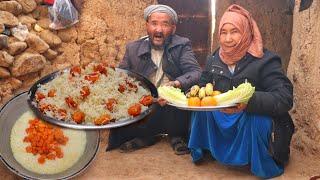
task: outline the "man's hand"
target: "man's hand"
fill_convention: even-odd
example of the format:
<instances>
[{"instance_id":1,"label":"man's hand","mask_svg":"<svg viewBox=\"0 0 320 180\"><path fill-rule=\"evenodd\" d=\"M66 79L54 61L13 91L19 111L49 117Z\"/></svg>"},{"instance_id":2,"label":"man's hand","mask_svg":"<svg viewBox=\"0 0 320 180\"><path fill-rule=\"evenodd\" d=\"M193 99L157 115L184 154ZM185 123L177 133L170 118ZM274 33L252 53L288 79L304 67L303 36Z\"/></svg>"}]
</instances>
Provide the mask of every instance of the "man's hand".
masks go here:
<instances>
[{"instance_id":1,"label":"man's hand","mask_svg":"<svg viewBox=\"0 0 320 180\"><path fill-rule=\"evenodd\" d=\"M160 97L157 99L157 101L159 104L159 105L163 107L164 106L167 104L167 101L164 99Z\"/></svg>"},{"instance_id":2,"label":"man's hand","mask_svg":"<svg viewBox=\"0 0 320 180\"><path fill-rule=\"evenodd\" d=\"M238 113L244 110L245 108L246 110L247 104L241 103L239 104L235 107L227 108L225 108L219 111L229 114Z\"/></svg>"},{"instance_id":3,"label":"man's hand","mask_svg":"<svg viewBox=\"0 0 320 180\"><path fill-rule=\"evenodd\" d=\"M181 85L179 81L177 80L173 81L170 81L164 84L166 86L171 86L177 88L181 88ZM167 102L165 99L159 97L157 100L157 101L159 104L159 105L163 107L164 106L168 103Z\"/></svg>"},{"instance_id":4,"label":"man's hand","mask_svg":"<svg viewBox=\"0 0 320 180\"><path fill-rule=\"evenodd\" d=\"M172 86L176 88L181 88L181 83L177 80L173 81L170 81L164 84L166 86Z\"/></svg>"}]
</instances>

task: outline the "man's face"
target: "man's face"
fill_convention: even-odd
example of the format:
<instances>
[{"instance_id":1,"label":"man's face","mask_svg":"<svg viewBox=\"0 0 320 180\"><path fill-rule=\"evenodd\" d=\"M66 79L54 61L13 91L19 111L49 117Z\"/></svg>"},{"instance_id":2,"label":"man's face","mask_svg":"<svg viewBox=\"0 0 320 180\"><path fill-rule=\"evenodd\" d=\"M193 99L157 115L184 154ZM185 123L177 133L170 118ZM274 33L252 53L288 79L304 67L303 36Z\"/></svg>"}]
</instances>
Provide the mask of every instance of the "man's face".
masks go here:
<instances>
[{"instance_id":1,"label":"man's face","mask_svg":"<svg viewBox=\"0 0 320 180\"><path fill-rule=\"evenodd\" d=\"M147 33L148 33L150 40L151 38L152 45L158 48L162 48L166 39L172 34L174 34L176 29L176 25L173 23L171 18L168 14L159 12L155 12L150 15L146 24Z\"/></svg>"}]
</instances>

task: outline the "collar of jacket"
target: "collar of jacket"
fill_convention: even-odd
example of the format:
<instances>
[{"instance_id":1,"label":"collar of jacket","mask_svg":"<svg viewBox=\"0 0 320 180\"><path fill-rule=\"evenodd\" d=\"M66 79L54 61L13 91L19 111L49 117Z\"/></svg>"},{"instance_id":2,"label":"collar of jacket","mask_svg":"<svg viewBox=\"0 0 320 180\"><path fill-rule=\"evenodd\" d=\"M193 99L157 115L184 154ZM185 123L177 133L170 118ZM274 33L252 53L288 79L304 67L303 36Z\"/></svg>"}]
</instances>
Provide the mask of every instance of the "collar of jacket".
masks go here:
<instances>
[{"instance_id":1,"label":"collar of jacket","mask_svg":"<svg viewBox=\"0 0 320 180\"><path fill-rule=\"evenodd\" d=\"M140 39L142 42L138 50L138 56L142 56L146 54L150 54L151 52L151 43L148 36L145 36ZM180 41L177 35L170 35L165 41L165 49L169 50L170 49L176 46L183 44L185 42Z\"/></svg>"},{"instance_id":2,"label":"collar of jacket","mask_svg":"<svg viewBox=\"0 0 320 180\"><path fill-rule=\"evenodd\" d=\"M219 73L219 74L229 78L232 76L234 76L243 70L251 61L255 60L255 56L254 58L251 54L247 53L246 54L241 60L236 63L236 66L233 74L229 71L228 66L224 63L223 62L220 57L218 51L219 53L219 49L213 53L213 58L215 59L215 63L212 64L212 69L215 69L216 72L214 73Z\"/></svg>"}]
</instances>

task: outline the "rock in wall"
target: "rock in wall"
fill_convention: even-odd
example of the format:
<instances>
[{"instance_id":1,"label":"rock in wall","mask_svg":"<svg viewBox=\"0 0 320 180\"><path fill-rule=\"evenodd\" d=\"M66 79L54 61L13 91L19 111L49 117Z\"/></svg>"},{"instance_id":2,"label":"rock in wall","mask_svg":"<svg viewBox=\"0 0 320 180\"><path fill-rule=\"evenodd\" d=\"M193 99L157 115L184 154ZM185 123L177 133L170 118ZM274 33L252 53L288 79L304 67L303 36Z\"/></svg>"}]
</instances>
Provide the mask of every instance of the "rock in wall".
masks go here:
<instances>
[{"instance_id":1,"label":"rock in wall","mask_svg":"<svg viewBox=\"0 0 320 180\"><path fill-rule=\"evenodd\" d=\"M143 12L144 8L151 4L155 4L157 0L141 0L137 1L125 0L118 1L114 0L96 0L84 1L82 7L79 17L79 23L69 28L61 30L53 30L49 28L50 22L48 12L48 6L42 3L42 0L20 0L0 1L0 106L15 94L28 89L35 81L51 72L73 65L86 64L92 61L117 64L123 58L126 43L145 35L145 22L143 19ZM24 39L17 39L12 33L14 28L18 27L20 22L29 32ZM74 2L81 2L76 0Z\"/></svg>"},{"instance_id":2,"label":"rock in wall","mask_svg":"<svg viewBox=\"0 0 320 180\"><path fill-rule=\"evenodd\" d=\"M213 50L218 47L217 36L217 32L220 20L222 15L230 4L237 4L243 7L248 10L256 21L258 25L263 38L264 46L270 50L276 52L282 59L283 66L286 71L289 60L291 51L291 44L292 22L292 17L287 0L229 0L216 0L216 19L215 32L213 36Z\"/></svg>"},{"instance_id":3,"label":"rock in wall","mask_svg":"<svg viewBox=\"0 0 320 180\"><path fill-rule=\"evenodd\" d=\"M76 42L79 46L79 56L82 64L85 64L93 60L113 62L116 63L121 60L125 50L125 44L129 41L134 40L146 34L145 29L145 23L143 19L143 11L146 6L156 2L153 0L149 0L129 1L131 0L117 1L94 0L92 1L85 1L79 25L77 29L78 34Z\"/></svg>"},{"instance_id":4,"label":"rock in wall","mask_svg":"<svg viewBox=\"0 0 320 180\"><path fill-rule=\"evenodd\" d=\"M320 148L320 113L319 109L320 105L320 83L319 79L320 71L320 63L319 59L320 55L320 34L319 36L320 28L320 1L314 1L311 7L301 12L298 11L301 0L297 0L294 13L293 33L292 38L292 52L288 69L288 75L294 85L294 108L291 113L295 121L296 129L293 143L294 147L307 154L313 154L319 156Z\"/></svg>"}]
</instances>

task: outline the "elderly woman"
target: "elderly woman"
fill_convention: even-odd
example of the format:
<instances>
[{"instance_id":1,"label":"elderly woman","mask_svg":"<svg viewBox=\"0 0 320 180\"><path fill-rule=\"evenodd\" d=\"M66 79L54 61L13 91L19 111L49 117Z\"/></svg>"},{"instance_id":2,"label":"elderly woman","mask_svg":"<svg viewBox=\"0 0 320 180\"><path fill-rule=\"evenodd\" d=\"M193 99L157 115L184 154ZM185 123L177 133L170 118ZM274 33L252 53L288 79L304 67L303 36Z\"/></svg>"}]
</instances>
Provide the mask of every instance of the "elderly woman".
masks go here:
<instances>
[{"instance_id":1,"label":"elderly woman","mask_svg":"<svg viewBox=\"0 0 320 180\"><path fill-rule=\"evenodd\" d=\"M251 172L257 176L264 178L269 178L281 175L283 172L283 166L288 160L290 143L294 128L294 126L288 112L292 108L293 100L293 88L291 83L282 71L281 61L280 57L269 51L263 48L262 39L257 25L249 13L243 8L237 5L231 5L223 15L220 22L218 35L220 48L208 59L205 70L202 74L200 80L200 85L203 86L210 82L214 84L216 89L220 91L225 92L231 89L246 81L250 82L255 88L255 92L247 104L242 104L234 108L225 109L221 111L203 112L194 112L192 116L192 124L189 145L194 163L200 163L205 153L211 154L213 158L223 164L236 166L251 165Z\"/></svg>"}]
</instances>

